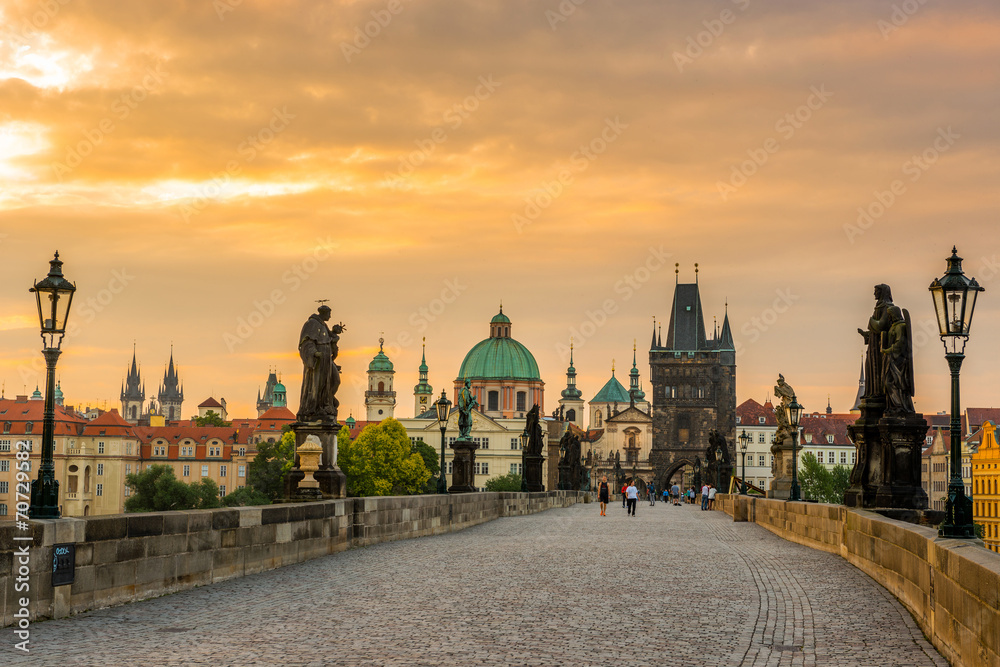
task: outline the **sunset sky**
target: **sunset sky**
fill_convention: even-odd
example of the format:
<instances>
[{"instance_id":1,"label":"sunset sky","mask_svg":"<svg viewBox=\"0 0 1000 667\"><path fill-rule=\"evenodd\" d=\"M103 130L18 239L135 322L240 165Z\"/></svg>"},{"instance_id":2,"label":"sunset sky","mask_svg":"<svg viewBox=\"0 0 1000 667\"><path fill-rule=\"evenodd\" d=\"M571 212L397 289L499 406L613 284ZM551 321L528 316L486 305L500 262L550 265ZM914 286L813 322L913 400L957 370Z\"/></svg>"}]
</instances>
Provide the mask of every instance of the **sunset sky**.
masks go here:
<instances>
[{"instance_id":1,"label":"sunset sky","mask_svg":"<svg viewBox=\"0 0 1000 667\"><path fill-rule=\"evenodd\" d=\"M915 323L916 409L928 413L948 409L949 381L927 288L956 244L967 273L984 285L963 370L963 405L998 406L1000 298L997 215L1000 198L1000 7L994 2L740 0L716 2L563 0L188 1L3 0L0 7L0 374L8 398L45 383L31 282L42 278L56 249L78 290L58 371L68 404L115 407L134 341L148 394L154 394L172 345L186 392L185 417L208 396L225 397L233 416L248 416L271 366L281 372L294 411L302 368L295 349L300 326L321 299L329 299L335 321L343 321L341 412L363 418L364 373L382 334L396 370L397 415L410 416L423 336L433 388L450 387L466 351L484 337L501 300L516 337L534 353L546 384L546 411L555 408L565 377L571 335L584 398L593 396L616 367L625 383L635 338L645 388L652 317L667 319L678 262L682 283L699 278L707 328L727 309L738 345L737 398L763 401L781 371L807 410L847 411L854 400L874 284L887 283Z\"/></svg>"}]
</instances>

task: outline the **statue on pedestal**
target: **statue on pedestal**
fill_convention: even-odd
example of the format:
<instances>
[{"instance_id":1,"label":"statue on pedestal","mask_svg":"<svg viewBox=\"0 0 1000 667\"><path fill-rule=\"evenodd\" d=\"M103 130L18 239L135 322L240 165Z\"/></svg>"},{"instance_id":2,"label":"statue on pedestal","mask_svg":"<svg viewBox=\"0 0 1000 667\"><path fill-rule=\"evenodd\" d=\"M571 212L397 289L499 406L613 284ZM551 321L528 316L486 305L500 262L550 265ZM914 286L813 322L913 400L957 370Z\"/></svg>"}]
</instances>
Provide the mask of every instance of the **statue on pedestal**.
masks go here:
<instances>
[{"instance_id":1,"label":"statue on pedestal","mask_svg":"<svg viewBox=\"0 0 1000 667\"><path fill-rule=\"evenodd\" d=\"M330 320L331 308L321 304L316 314L311 315L302 328L299 339L298 350L304 366L299 408L296 417L299 422L336 422L339 403L335 395L340 385L340 367L336 364L339 336L345 329L343 322L328 328L326 322Z\"/></svg>"},{"instance_id":2,"label":"statue on pedestal","mask_svg":"<svg viewBox=\"0 0 1000 667\"><path fill-rule=\"evenodd\" d=\"M471 390L471 380L467 378L458 396L458 403L457 407L459 411L458 423L459 433L458 440L469 440L472 426L472 412L479 405L474 395Z\"/></svg>"},{"instance_id":3,"label":"statue on pedestal","mask_svg":"<svg viewBox=\"0 0 1000 667\"><path fill-rule=\"evenodd\" d=\"M544 458L542 454L545 445L545 441L540 421L540 408L536 403L527 414L525 432L529 435L524 454L524 488L529 492L539 492L544 491L542 468Z\"/></svg>"}]
</instances>

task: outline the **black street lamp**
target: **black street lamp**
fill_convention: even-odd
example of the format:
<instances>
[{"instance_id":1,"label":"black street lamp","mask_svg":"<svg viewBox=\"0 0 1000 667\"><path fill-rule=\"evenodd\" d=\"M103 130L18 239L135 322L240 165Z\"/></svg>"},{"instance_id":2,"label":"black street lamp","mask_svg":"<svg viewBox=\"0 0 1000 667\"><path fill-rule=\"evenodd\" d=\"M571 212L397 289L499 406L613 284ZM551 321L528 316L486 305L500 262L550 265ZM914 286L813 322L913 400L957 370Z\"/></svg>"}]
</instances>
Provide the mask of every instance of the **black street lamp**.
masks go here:
<instances>
[{"instance_id":1,"label":"black street lamp","mask_svg":"<svg viewBox=\"0 0 1000 667\"><path fill-rule=\"evenodd\" d=\"M962 258L957 256L957 248L953 247L952 255L947 260L947 268L944 276L933 281L930 286L939 325L939 332L946 351L946 358L951 374L951 435L950 477L945 519L939 526L939 536L949 538L975 538L972 500L965 493L961 470L960 387L959 376L978 293L985 290L973 279L967 278L962 269Z\"/></svg>"},{"instance_id":2,"label":"black street lamp","mask_svg":"<svg viewBox=\"0 0 1000 667\"><path fill-rule=\"evenodd\" d=\"M793 443L792 482L789 493L789 501L801 501L801 493L797 478L797 449L799 438L799 433L798 429L803 411L803 406L798 403L794 393L791 402L786 409L788 421L794 432L792 437Z\"/></svg>"},{"instance_id":3,"label":"black street lamp","mask_svg":"<svg viewBox=\"0 0 1000 667\"><path fill-rule=\"evenodd\" d=\"M528 492L526 477L526 448L529 438L526 428L518 437L522 453L521 474L521 492Z\"/></svg>"},{"instance_id":4,"label":"black street lamp","mask_svg":"<svg viewBox=\"0 0 1000 667\"><path fill-rule=\"evenodd\" d=\"M47 277L28 290L36 295L43 346L42 352L46 362L46 387L42 441L41 463L38 478L32 482L29 517L33 519L56 519L60 517L58 497L58 482L55 478L54 455L54 403L55 369L64 335L69 311L76 285L64 279L62 272L62 262L56 252Z\"/></svg>"},{"instance_id":5,"label":"black street lamp","mask_svg":"<svg viewBox=\"0 0 1000 667\"><path fill-rule=\"evenodd\" d=\"M434 403L438 423L441 433L441 459L438 484L437 489L438 493L443 494L447 493L447 486L445 478L446 467L445 466L445 434L450 411L451 403L446 396L446 392L443 388L440 399Z\"/></svg>"},{"instance_id":6,"label":"black street lamp","mask_svg":"<svg viewBox=\"0 0 1000 667\"><path fill-rule=\"evenodd\" d=\"M721 492L721 482L722 460L722 449L721 445L717 445L715 451L715 464L717 475L717 482L716 486L717 492Z\"/></svg>"},{"instance_id":7,"label":"black street lamp","mask_svg":"<svg viewBox=\"0 0 1000 667\"><path fill-rule=\"evenodd\" d=\"M745 464L748 446L752 438L744 429L739 437L742 457L741 493L741 495L747 495L747 488L745 476Z\"/></svg>"}]
</instances>

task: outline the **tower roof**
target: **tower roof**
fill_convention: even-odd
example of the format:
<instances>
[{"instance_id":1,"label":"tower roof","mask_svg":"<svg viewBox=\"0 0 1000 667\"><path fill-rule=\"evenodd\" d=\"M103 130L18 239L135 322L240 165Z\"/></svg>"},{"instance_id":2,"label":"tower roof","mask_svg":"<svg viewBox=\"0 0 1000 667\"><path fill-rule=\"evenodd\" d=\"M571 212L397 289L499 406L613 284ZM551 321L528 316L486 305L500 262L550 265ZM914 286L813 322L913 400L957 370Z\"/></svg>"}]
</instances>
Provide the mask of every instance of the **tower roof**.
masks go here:
<instances>
[{"instance_id":1,"label":"tower roof","mask_svg":"<svg viewBox=\"0 0 1000 667\"><path fill-rule=\"evenodd\" d=\"M666 344L667 349L678 351L693 351L707 348L707 343L698 283L684 284L677 283L675 287L674 296L668 328Z\"/></svg>"},{"instance_id":2,"label":"tower roof","mask_svg":"<svg viewBox=\"0 0 1000 667\"><path fill-rule=\"evenodd\" d=\"M509 318L503 314L501 305L501 312L490 321L490 337L479 342L468 352L460 368L458 379L487 378L519 379L528 380L541 380L536 360L525 346L511 337L509 326L495 326L511 324Z\"/></svg>"},{"instance_id":3,"label":"tower roof","mask_svg":"<svg viewBox=\"0 0 1000 667\"><path fill-rule=\"evenodd\" d=\"M368 368L369 372L394 372L393 365L389 358L383 353L384 338L379 338L380 347L379 351L375 356L370 363Z\"/></svg>"},{"instance_id":4,"label":"tower roof","mask_svg":"<svg viewBox=\"0 0 1000 667\"><path fill-rule=\"evenodd\" d=\"M616 403L629 404L631 400L629 394L621 383L617 379L614 374L614 370L612 367L612 376L591 400L590 403Z\"/></svg>"},{"instance_id":5,"label":"tower roof","mask_svg":"<svg viewBox=\"0 0 1000 667\"><path fill-rule=\"evenodd\" d=\"M496 323L502 323L507 324L511 323L510 319L502 312L502 303L498 314L494 316L491 320L491 324Z\"/></svg>"},{"instance_id":6,"label":"tower roof","mask_svg":"<svg viewBox=\"0 0 1000 667\"><path fill-rule=\"evenodd\" d=\"M577 387L575 382L576 374L576 370L573 364L573 343L571 339L569 367L567 369L567 386L561 393L561 397L564 399L579 399L582 397L582 393Z\"/></svg>"}]
</instances>

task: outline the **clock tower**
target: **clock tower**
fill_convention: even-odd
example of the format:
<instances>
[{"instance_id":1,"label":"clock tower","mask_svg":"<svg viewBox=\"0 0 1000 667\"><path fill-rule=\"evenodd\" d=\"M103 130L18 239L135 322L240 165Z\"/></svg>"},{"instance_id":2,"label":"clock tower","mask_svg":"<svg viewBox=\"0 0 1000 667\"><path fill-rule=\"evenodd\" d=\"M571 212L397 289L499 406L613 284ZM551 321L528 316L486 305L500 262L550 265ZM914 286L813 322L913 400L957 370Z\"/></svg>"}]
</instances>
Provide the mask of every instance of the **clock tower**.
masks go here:
<instances>
[{"instance_id":1,"label":"clock tower","mask_svg":"<svg viewBox=\"0 0 1000 667\"><path fill-rule=\"evenodd\" d=\"M419 369L419 382L414 388L414 399L415 403L414 412L414 416L417 417L426 412L433 409L433 389L428 383L428 369L425 358L425 338L422 347L422 359Z\"/></svg>"}]
</instances>

